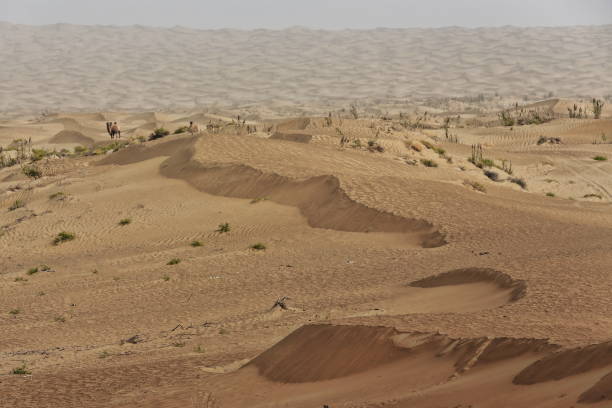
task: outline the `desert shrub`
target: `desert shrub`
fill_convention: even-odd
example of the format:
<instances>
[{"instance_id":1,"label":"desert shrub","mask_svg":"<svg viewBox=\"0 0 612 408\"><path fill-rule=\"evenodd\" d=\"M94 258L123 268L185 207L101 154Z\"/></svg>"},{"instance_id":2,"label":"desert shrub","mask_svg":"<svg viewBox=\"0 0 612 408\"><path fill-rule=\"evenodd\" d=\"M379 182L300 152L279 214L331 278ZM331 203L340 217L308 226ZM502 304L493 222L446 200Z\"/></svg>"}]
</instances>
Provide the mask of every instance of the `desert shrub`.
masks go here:
<instances>
[{"instance_id":1,"label":"desert shrub","mask_svg":"<svg viewBox=\"0 0 612 408\"><path fill-rule=\"evenodd\" d=\"M256 243L250 246L250 248L254 250L265 250L266 248L266 246L262 243Z\"/></svg>"},{"instance_id":2,"label":"desert shrub","mask_svg":"<svg viewBox=\"0 0 612 408\"><path fill-rule=\"evenodd\" d=\"M48 265L42 264L44 265L40 265L39 270L45 272L51 271L51 269Z\"/></svg>"},{"instance_id":3,"label":"desert shrub","mask_svg":"<svg viewBox=\"0 0 612 408\"><path fill-rule=\"evenodd\" d=\"M56 316L54 319L54 321L60 323L64 323L66 320L67 319L63 316Z\"/></svg>"},{"instance_id":4,"label":"desert shrub","mask_svg":"<svg viewBox=\"0 0 612 408\"><path fill-rule=\"evenodd\" d=\"M167 264L168 265L176 265L180 263L182 261L178 258L174 258L170 260Z\"/></svg>"},{"instance_id":5,"label":"desert shrub","mask_svg":"<svg viewBox=\"0 0 612 408\"><path fill-rule=\"evenodd\" d=\"M604 103L602 100L593 98L592 103L593 107L594 119L598 119L602 116L601 115L603 109Z\"/></svg>"},{"instance_id":6,"label":"desert shrub","mask_svg":"<svg viewBox=\"0 0 612 408\"><path fill-rule=\"evenodd\" d=\"M606 156L598 155L594 157L593 156L593 160L600 161L606 161L607 159L607 157Z\"/></svg>"},{"instance_id":7,"label":"desert shrub","mask_svg":"<svg viewBox=\"0 0 612 408\"><path fill-rule=\"evenodd\" d=\"M486 170L485 172L484 170L484 175L489 178L489 179L493 181L497 181L499 176L497 172Z\"/></svg>"},{"instance_id":8,"label":"desert shrub","mask_svg":"<svg viewBox=\"0 0 612 408\"><path fill-rule=\"evenodd\" d=\"M585 198L595 198L602 199L602 196L600 194L588 193L590 194L586 194L582 197Z\"/></svg>"},{"instance_id":9,"label":"desert shrub","mask_svg":"<svg viewBox=\"0 0 612 408\"><path fill-rule=\"evenodd\" d=\"M351 147L354 148L361 148L362 146L361 140L359 139L355 139L352 144Z\"/></svg>"},{"instance_id":10,"label":"desert shrub","mask_svg":"<svg viewBox=\"0 0 612 408\"><path fill-rule=\"evenodd\" d=\"M181 127L180 127L174 131L174 134L179 134L186 133L189 129L189 127L187 126L183 126Z\"/></svg>"},{"instance_id":11,"label":"desert shrub","mask_svg":"<svg viewBox=\"0 0 612 408\"><path fill-rule=\"evenodd\" d=\"M168 281L170 280L170 276L166 275L162 276L162 279L167 282Z\"/></svg>"},{"instance_id":12,"label":"desert shrub","mask_svg":"<svg viewBox=\"0 0 612 408\"><path fill-rule=\"evenodd\" d=\"M432 149L434 147L433 144L427 141L423 140L421 140L421 144L422 144L428 149Z\"/></svg>"},{"instance_id":13,"label":"desert shrub","mask_svg":"<svg viewBox=\"0 0 612 408\"><path fill-rule=\"evenodd\" d=\"M525 180L522 178L511 178L510 181L518 185L523 189L525 189L527 188L527 184Z\"/></svg>"},{"instance_id":14,"label":"desert shrub","mask_svg":"<svg viewBox=\"0 0 612 408\"><path fill-rule=\"evenodd\" d=\"M54 245L58 245L65 242L70 241L75 239L75 234L73 233L62 231L55 237L53 241Z\"/></svg>"},{"instance_id":15,"label":"desert shrub","mask_svg":"<svg viewBox=\"0 0 612 408\"><path fill-rule=\"evenodd\" d=\"M49 155L51 153L43 149L32 149L31 160L34 161L38 161Z\"/></svg>"},{"instance_id":16,"label":"desert shrub","mask_svg":"<svg viewBox=\"0 0 612 408\"><path fill-rule=\"evenodd\" d=\"M119 225L123 226L128 225L133 221L129 218L124 218L119 221Z\"/></svg>"},{"instance_id":17,"label":"desert shrub","mask_svg":"<svg viewBox=\"0 0 612 408\"><path fill-rule=\"evenodd\" d=\"M9 311L9 314L13 315L17 315L22 312L21 311L20 309L13 309Z\"/></svg>"},{"instance_id":18,"label":"desert shrub","mask_svg":"<svg viewBox=\"0 0 612 408\"><path fill-rule=\"evenodd\" d=\"M203 246L203 243L200 241L195 240L190 243L190 245L193 247L199 247Z\"/></svg>"},{"instance_id":19,"label":"desert shrub","mask_svg":"<svg viewBox=\"0 0 612 408\"><path fill-rule=\"evenodd\" d=\"M149 140L153 140L157 139L162 138L169 135L170 133L169 131L162 127L163 128L158 128L153 131L153 133L149 136Z\"/></svg>"},{"instance_id":20,"label":"desert shrub","mask_svg":"<svg viewBox=\"0 0 612 408\"><path fill-rule=\"evenodd\" d=\"M22 365L22 366L15 368L10 372L14 375L27 375L31 374L31 371L28 371L25 364Z\"/></svg>"},{"instance_id":21,"label":"desert shrub","mask_svg":"<svg viewBox=\"0 0 612 408\"><path fill-rule=\"evenodd\" d=\"M424 166L433 168L438 167L438 165L435 161L428 159L421 159L420 161Z\"/></svg>"},{"instance_id":22,"label":"desert shrub","mask_svg":"<svg viewBox=\"0 0 612 408\"><path fill-rule=\"evenodd\" d=\"M368 147L367 146L368 151L373 152L384 152L384 147L382 146L377 142L373 140L369 140L367 143Z\"/></svg>"},{"instance_id":23,"label":"desert shrub","mask_svg":"<svg viewBox=\"0 0 612 408\"><path fill-rule=\"evenodd\" d=\"M480 183L472 181L466 180L464 180L463 184L472 188L477 191L485 193L487 191L486 190L485 186Z\"/></svg>"},{"instance_id":24,"label":"desert shrub","mask_svg":"<svg viewBox=\"0 0 612 408\"><path fill-rule=\"evenodd\" d=\"M21 200L17 200L11 204L8 209L9 211L13 211L19 208L21 208L25 206L25 203Z\"/></svg>"},{"instance_id":25,"label":"desert shrub","mask_svg":"<svg viewBox=\"0 0 612 408\"><path fill-rule=\"evenodd\" d=\"M54 200L64 200L66 197L65 193L61 192L57 192L52 194L49 196L49 199Z\"/></svg>"},{"instance_id":26,"label":"desert shrub","mask_svg":"<svg viewBox=\"0 0 612 408\"><path fill-rule=\"evenodd\" d=\"M264 197L258 197L253 199L250 202L250 204L254 204L258 203L262 201L266 201L268 199Z\"/></svg>"},{"instance_id":27,"label":"desert shrub","mask_svg":"<svg viewBox=\"0 0 612 408\"><path fill-rule=\"evenodd\" d=\"M555 194L551 192L547 192L546 195L548 197L555 197Z\"/></svg>"},{"instance_id":28,"label":"desert shrub","mask_svg":"<svg viewBox=\"0 0 612 408\"><path fill-rule=\"evenodd\" d=\"M503 126L514 126L515 122L515 120L511 115L509 111L503 111L499 113L500 120L502 121Z\"/></svg>"},{"instance_id":29,"label":"desert shrub","mask_svg":"<svg viewBox=\"0 0 612 408\"><path fill-rule=\"evenodd\" d=\"M23 174L30 178L37 179L43 176L40 170L35 167L31 166L26 166L22 168L22 170Z\"/></svg>"},{"instance_id":30,"label":"desert shrub","mask_svg":"<svg viewBox=\"0 0 612 408\"><path fill-rule=\"evenodd\" d=\"M224 224L219 224L218 229L215 231L221 233L225 233L229 232L231 228L230 227L229 223L222 223Z\"/></svg>"},{"instance_id":31,"label":"desert shrub","mask_svg":"<svg viewBox=\"0 0 612 408\"><path fill-rule=\"evenodd\" d=\"M82 154L88 151L89 149L87 147L83 146L76 146L74 149L74 153L77 154Z\"/></svg>"},{"instance_id":32,"label":"desert shrub","mask_svg":"<svg viewBox=\"0 0 612 408\"><path fill-rule=\"evenodd\" d=\"M27 275L33 275L39 272L39 268L37 267L33 267L35 268L30 268L27 272L26 271Z\"/></svg>"},{"instance_id":33,"label":"desert shrub","mask_svg":"<svg viewBox=\"0 0 612 408\"><path fill-rule=\"evenodd\" d=\"M22 277L16 277L14 280L14 282L27 282L28 280Z\"/></svg>"}]
</instances>

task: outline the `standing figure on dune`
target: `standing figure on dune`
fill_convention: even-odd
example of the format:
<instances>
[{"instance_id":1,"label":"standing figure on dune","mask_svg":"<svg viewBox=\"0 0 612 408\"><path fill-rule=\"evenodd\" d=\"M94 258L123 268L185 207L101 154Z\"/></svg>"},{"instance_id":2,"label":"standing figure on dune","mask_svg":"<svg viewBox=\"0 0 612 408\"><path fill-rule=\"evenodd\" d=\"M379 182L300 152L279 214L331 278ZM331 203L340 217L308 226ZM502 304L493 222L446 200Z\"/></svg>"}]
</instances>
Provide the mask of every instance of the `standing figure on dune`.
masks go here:
<instances>
[{"instance_id":1,"label":"standing figure on dune","mask_svg":"<svg viewBox=\"0 0 612 408\"><path fill-rule=\"evenodd\" d=\"M121 132L117 122L114 122L111 127L110 129L111 139L114 139L115 137L120 138L121 136Z\"/></svg>"},{"instance_id":2,"label":"standing figure on dune","mask_svg":"<svg viewBox=\"0 0 612 408\"><path fill-rule=\"evenodd\" d=\"M189 128L188 127L189 132L193 135L200 132L198 125L196 124L192 121L190 121Z\"/></svg>"}]
</instances>

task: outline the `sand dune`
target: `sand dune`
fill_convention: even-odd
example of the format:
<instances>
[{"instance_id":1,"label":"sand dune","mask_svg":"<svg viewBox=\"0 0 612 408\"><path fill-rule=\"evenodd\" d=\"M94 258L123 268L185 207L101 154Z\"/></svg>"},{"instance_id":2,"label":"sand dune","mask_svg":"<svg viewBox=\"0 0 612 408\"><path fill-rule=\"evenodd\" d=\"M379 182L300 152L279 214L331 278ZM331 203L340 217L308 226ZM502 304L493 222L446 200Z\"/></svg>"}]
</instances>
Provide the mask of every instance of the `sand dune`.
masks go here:
<instances>
[{"instance_id":1,"label":"sand dune","mask_svg":"<svg viewBox=\"0 0 612 408\"><path fill-rule=\"evenodd\" d=\"M355 101L401 103L422 99L497 93L506 97L539 99L551 92L566 97L611 95L612 87L608 69L612 46L612 27L519 28L511 27L468 29L461 28L348 30L330 31L295 28L283 30L196 30L179 27L169 29L101 26L91 27L69 25L29 26L0 23L0 93L5 96L0 102L0 112L14 113L50 111L166 110L189 109L207 106L266 105L278 111L320 111L322 106L339 107Z\"/></svg>"}]
</instances>

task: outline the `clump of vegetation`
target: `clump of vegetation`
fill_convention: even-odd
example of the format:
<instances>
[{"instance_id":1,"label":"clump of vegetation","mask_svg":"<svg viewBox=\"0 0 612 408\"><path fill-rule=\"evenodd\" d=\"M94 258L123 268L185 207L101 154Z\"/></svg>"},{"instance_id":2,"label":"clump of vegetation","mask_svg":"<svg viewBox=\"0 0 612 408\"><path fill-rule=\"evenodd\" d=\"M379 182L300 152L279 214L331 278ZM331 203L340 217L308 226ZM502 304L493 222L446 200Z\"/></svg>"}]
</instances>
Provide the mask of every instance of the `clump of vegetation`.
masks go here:
<instances>
[{"instance_id":1,"label":"clump of vegetation","mask_svg":"<svg viewBox=\"0 0 612 408\"><path fill-rule=\"evenodd\" d=\"M573 109L569 107L567 108L568 110L568 114L569 118L576 118L580 119L584 117L585 119L587 116L587 112L586 107L583 111L583 108L578 106L577 104L573 104Z\"/></svg>"},{"instance_id":2,"label":"clump of vegetation","mask_svg":"<svg viewBox=\"0 0 612 408\"><path fill-rule=\"evenodd\" d=\"M38 168L31 166L24 166L22 169L23 174L30 178L37 179L41 177L42 177L42 173Z\"/></svg>"},{"instance_id":3,"label":"clump of vegetation","mask_svg":"<svg viewBox=\"0 0 612 408\"><path fill-rule=\"evenodd\" d=\"M60 323L64 323L66 322L66 318L63 316L56 316L54 319L54 321Z\"/></svg>"},{"instance_id":4,"label":"clump of vegetation","mask_svg":"<svg viewBox=\"0 0 612 408\"><path fill-rule=\"evenodd\" d=\"M438 167L438 165L435 161L428 159L421 159L420 161L424 166L432 168Z\"/></svg>"},{"instance_id":5,"label":"clump of vegetation","mask_svg":"<svg viewBox=\"0 0 612 408\"><path fill-rule=\"evenodd\" d=\"M203 246L203 243L200 241L195 240L190 243L190 245L193 247L199 247Z\"/></svg>"},{"instance_id":6,"label":"clump of vegetation","mask_svg":"<svg viewBox=\"0 0 612 408\"><path fill-rule=\"evenodd\" d=\"M166 275L162 276L162 279L167 282L168 281L170 280L170 276Z\"/></svg>"},{"instance_id":7,"label":"clump of vegetation","mask_svg":"<svg viewBox=\"0 0 612 408\"><path fill-rule=\"evenodd\" d=\"M535 109L525 110L516 103L513 109L508 109L500 112L498 115L503 125L508 127L518 125L518 126L534 124L540 124L548 122L554 119L553 113L548 111L542 111Z\"/></svg>"},{"instance_id":8,"label":"clump of vegetation","mask_svg":"<svg viewBox=\"0 0 612 408\"><path fill-rule=\"evenodd\" d=\"M50 155L51 153L44 149L32 149L31 158L32 161L38 161Z\"/></svg>"},{"instance_id":9,"label":"clump of vegetation","mask_svg":"<svg viewBox=\"0 0 612 408\"><path fill-rule=\"evenodd\" d=\"M170 131L166 130L166 129L162 127L154 130L152 134L149 136L149 140L153 140L157 139L162 138L169 135L170 133Z\"/></svg>"},{"instance_id":10,"label":"clump of vegetation","mask_svg":"<svg viewBox=\"0 0 612 408\"><path fill-rule=\"evenodd\" d=\"M250 204L254 204L258 203L262 201L266 201L268 199L264 197L258 197L253 199L250 202Z\"/></svg>"},{"instance_id":11,"label":"clump of vegetation","mask_svg":"<svg viewBox=\"0 0 612 408\"><path fill-rule=\"evenodd\" d=\"M606 161L607 159L607 157L606 156L598 155L594 157L593 156L593 160L600 161Z\"/></svg>"},{"instance_id":12,"label":"clump of vegetation","mask_svg":"<svg viewBox=\"0 0 612 408\"><path fill-rule=\"evenodd\" d=\"M108 351L104 351L100 353L99 356L100 359L104 359L110 356L111 355Z\"/></svg>"},{"instance_id":13,"label":"clump of vegetation","mask_svg":"<svg viewBox=\"0 0 612 408\"><path fill-rule=\"evenodd\" d=\"M600 119L601 115L603 109L604 103L602 100L593 98L592 101L594 117L596 119Z\"/></svg>"},{"instance_id":14,"label":"clump of vegetation","mask_svg":"<svg viewBox=\"0 0 612 408\"><path fill-rule=\"evenodd\" d=\"M51 200L59 200L57 201L63 200L66 198L66 194L65 193L60 191L61 192L57 192L50 195L49 198Z\"/></svg>"},{"instance_id":15,"label":"clump of vegetation","mask_svg":"<svg viewBox=\"0 0 612 408\"><path fill-rule=\"evenodd\" d=\"M39 268L38 267L34 267L32 268L31 268L26 272L28 276L29 275L33 275L39 272Z\"/></svg>"},{"instance_id":16,"label":"clump of vegetation","mask_svg":"<svg viewBox=\"0 0 612 408\"><path fill-rule=\"evenodd\" d=\"M464 180L463 184L470 187L475 190L484 193L486 193L486 190L485 186L480 183L473 181L468 180Z\"/></svg>"},{"instance_id":17,"label":"clump of vegetation","mask_svg":"<svg viewBox=\"0 0 612 408\"><path fill-rule=\"evenodd\" d=\"M511 177L510 182L517 184L518 185L523 189L525 189L527 188L527 184L525 180L522 178L512 178Z\"/></svg>"},{"instance_id":18,"label":"clump of vegetation","mask_svg":"<svg viewBox=\"0 0 612 408\"><path fill-rule=\"evenodd\" d=\"M167 264L168 265L176 265L180 263L182 261L178 258L174 258L170 260Z\"/></svg>"},{"instance_id":19,"label":"clump of vegetation","mask_svg":"<svg viewBox=\"0 0 612 408\"><path fill-rule=\"evenodd\" d=\"M250 246L250 248L254 250L260 251L261 250L265 250L266 248L266 246L262 243L256 243Z\"/></svg>"},{"instance_id":20,"label":"clump of vegetation","mask_svg":"<svg viewBox=\"0 0 612 408\"><path fill-rule=\"evenodd\" d=\"M231 228L230 227L229 223L221 223L223 224L219 224L218 228L216 231L216 232L221 233L225 233L229 232Z\"/></svg>"},{"instance_id":21,"label":"clump of vegetation","mask_svg":"<svg viewBox=\"0 0 612 408\"><path fill-rule=\"evenodd\" d=\"M8 209L9 211L13 211L19 208L21 208L25 206L25 203L21 200L16 200L10 205Z\"/></svg>"},{"instance_id":22,"label":"clump of vegetation","mask_svg":"<svg viewBox=\"0 0 612 408\"><path fill-rule=\"evenodd\" d=\"M54 238L53 243L54 245L58 245L65 242L70 241L75 239L75 234L70 232L62 231Z\"/></svg>"},{"instance_id":23,"label":"clump of vegetation","mask_svg":"<svg viewBox=\"0 0 612 408\"><path fill-rule=\"evenodd\" d=\"M497 172L486 170L484 171L484 175L493 181L497 181L499 176Z\"/></svg>"},{"instance_id":24,"label":"clump of vegetation","mask_svg":"<svg viewBox=\"0 0 612 408\"><path fill-rule=\"evenodd\" d=\"M27 370L26 365L24 364L21 366L13 369L11 373L14 375L30 375L31 373L31 371Z\"/></svg>"},{"instance_id":25,"label":"clump of vegetation","mask_svg":"<svg viewBox=\"0 0 612 408\"><path fill-rule=\"evenodd\" d=\"M22 277L17 277L13 280L16 282L27 282L28 280Z\"/></svg>"},{"instance_id":26,"label":"clump of vegetation","mask_svg":"<svg viewBox=\"0 0 612 408\"><path fill-rule=\"evenodd\" d=\"M562 142L560 138L558 137L550 137L540 136L537 142L537 145L541 145L545 143L554 144L561 144Z\"/></svg>"},{"instance_id":27,"label":"clump of vegetation","mask_svg":"<svg viewBox=\"0 0 612 408\"><path fill-rule=\"evenodd\" d=\"M15 316L21 313L21 310L19 309L13 309L9 311L9 314L13 315L14 316Z\"/></svg>"},{"instance_id":28,"label":"clump of vegetation","mask_svg":"<svg viewBox=\"0 0 612 408\"><path fill-rule=\"evenodd\" d=\"M90 150L87 147L83 146L77 146L75 147L74 148L74 153L78 155L81 155Z\"/></svg>"},{"instance_id":29,"label":"clump of vegetation","mask_svg":"<svg viewBox=\"0 0 612 408\"><path fill-rule=\"evenodd\" d=\"M185 132L189 131L189 126L183 126L181 127L180 127L174 131L174 134L178 134L187 133Z\"/></svg>"},{"instance_id":30,"label":"clump of vegetation","mask_svg":"<svg viewBox=\"0 0 612 408\"><path fill-rule=\"evenodd\" d=\"M602 199L602 196L600 194L588 193L590 194L586 194L582 197L585 198L595 198Z\"/></svg>"},{"instance_id":31,"label":"clump of vegetation","mask_svg":"<svg viewBox=\"0 0 612 408\"><path fill-rule=\"evenodd\" d=\"M358 149L362 148L362 144L360 139L357 139L353 140L351 147L357 149Z\"/></svg>"},{"instance_id":32,"label":"clump of vegetation","mask_svg":"<svg viewBox=\"0 0 612 408\"><path fill-rule=\"evenodd\" d=\"M119 225L123 226L128 225L133 221L129 218L124 218L119 221Z\"/></svg>"},{"instance_id":33,"label":"clump of vegetation","mask_svg":"<svg viewBox=\"0 0 612 408\"><path fill-rule=\"evenodd\" d=\"M350 112L354 119L358 119L359 117L358 111L356 105L352 104L350 107Z\"/></svg>"},{"instance_id":34,"label":"clump of vegetation","mask_svg":"<svg viewBox=\"0 0 612 408\"><path fill-rule=\"evenodd\" d=\"M367 146L368 151L373 152L379 152L381 153L385 151L384 147L382 146L377 142L373 140L369 140L367 143L368 148Z\"/></svg>"},{"instance_id":35,"label":"clump of vegetation","mask_svg":"<svg viewBox=\"0 0 612 408\"><path fill-rule=\"evenodd\" d=\"M546 195L548 197L555 197L555 194L551 192L547 192Z\"/></svg>"},{"instance_id":36,"label":"clump of vegetation","mask_svg":"<svg viewBox=\"0 0 612 408\"><path fill-rule=\"evenodd\" d=\"M199 353L203 353L205 352L204 348L200 345L198 345L198 346L194 348L194 352Z\"/></svg>"}]
</instances>

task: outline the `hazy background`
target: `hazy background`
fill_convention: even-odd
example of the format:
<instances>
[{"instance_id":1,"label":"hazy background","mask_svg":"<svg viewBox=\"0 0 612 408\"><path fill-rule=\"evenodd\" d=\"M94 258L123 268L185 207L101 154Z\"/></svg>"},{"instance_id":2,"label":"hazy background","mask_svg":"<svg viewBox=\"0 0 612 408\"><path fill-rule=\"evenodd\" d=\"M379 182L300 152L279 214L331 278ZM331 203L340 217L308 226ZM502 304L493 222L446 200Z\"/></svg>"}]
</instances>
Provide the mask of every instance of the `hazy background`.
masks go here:
<instances>
[{"instance_id":1,"label":"hazy background","mask_svg":"<svg viewBox=\"0 0 612 408\"><path fill-rule=\"evenodd\" d=\"M238 28L242 29L263 28L283 28L293 26L303 26L329 29L391 27L429 27L452 26L476 27L509 25L522 26L555 26L612 24L612 0L451 0L225 0L221 1L187 0L0 0L0 21L28 24L51 24L58 23L120 25L140 25L170 27L179 25L195 28Z\"/></svg>"}]
</instances>

